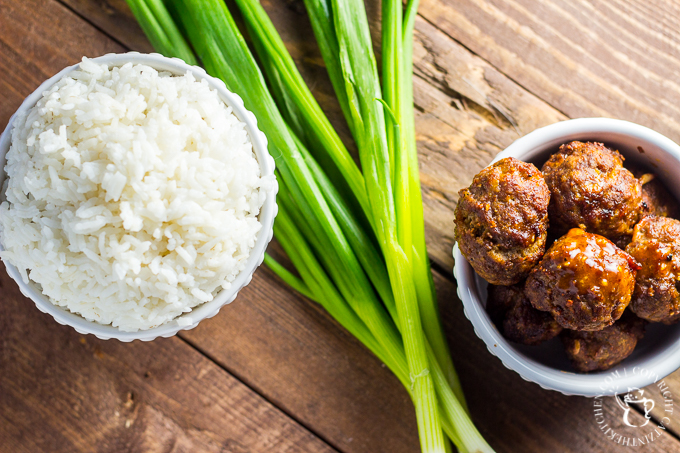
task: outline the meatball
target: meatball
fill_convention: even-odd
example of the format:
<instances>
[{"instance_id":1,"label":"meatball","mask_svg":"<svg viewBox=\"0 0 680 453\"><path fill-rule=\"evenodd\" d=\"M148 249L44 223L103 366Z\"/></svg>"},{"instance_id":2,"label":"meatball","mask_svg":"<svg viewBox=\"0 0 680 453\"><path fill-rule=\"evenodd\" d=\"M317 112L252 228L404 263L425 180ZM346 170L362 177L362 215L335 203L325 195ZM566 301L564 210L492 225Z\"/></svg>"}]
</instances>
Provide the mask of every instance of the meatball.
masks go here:
<instances>
[{"instance_id":1,"label":"meatball","mask_svg":"<svg viewBox=\"0 0 680 453\"><path fill-rule=\"evenodd\" d=\"M531 269L537 264L544 252L548 223L548 208L550 193L540 172L534 165L511 158L506 158L483 170L475 176L471 185L459 192L460 199L456 208L455 225L455 237L462 253L477 273L491 284L502 285L511 285L523 280Z\"/></svg>"},{"instance_id":2,"label":"meatball","mask_svg":"<svg viewBox=\"0 0 680 453\"><path fill-rule=\"evenodd\" d=\"M623 165L624 158L617 152L605 147L602 143L582 142L575 141L564 145L544 164L542 170L547 184L551 192L551 198L549 210L551 222L563 232L571 228L579 227L589 232L604 236L618 243L627 243L640 216L642 207L642 190L640 182Z\"/></svg>"},{"instance_id":3,"label":"meatball","mask_svg":"<svg viewBox=\"0 0 680 453\"><path fill-rule=\"evenodd\" d=\"M523 285L515 285L511 286L489 286L487 304L487 311L491 318L501 331L504 337L513 342L528 345L535 345L553 338L561 332L562 328L549 313L536 310L530 303L524 292Z\"/></svg>"},{"instance_id":4,"label":"meatball","mask_svg":"<svg viewBox=\"0 0 680 453\"><path fill-rule=\"evenodd\" d=\"M627 246L627 252L640 262L641 268L637 275L635 288L631 301L631 310L640 317L649 321L670 324L680 320L680 221L664 217L648 216L643 219L635 228L632 242Z\"/></svg>"},{"instance_id":5,"label":"meatball","mask_svg":"<svg viewBox=\"0 0 680 453\"><path fill-rule=\"evenodd\" d=\"M508 340L527 345L535 345L551 339L558 335L563 329L549 313L543 312L534 308L526 297L525 297L505 314L506 316L503 322L503 334Z\"/></svg>"},{"instance_id":6,"label":"meatball","mask_svg":"<svg viewBox=\"0 0 680 453\"><path fill-rule=\"evenodd\" d=\"M505 286L489 285L487 289L487 297L486 310L490 318L500 329L507 313L517 302L523 298L523 286L519 285Z\"/></svg>"},{"instance_id":7,"label":"meatball","mask_svg":"<svg viewBox=\"0 0 680 453\"><path fill-rule=\"evenodd\" d=\"M640 166L632 165L629 169L635 177L640 181L642 188L642 217L649 215L676 218L680 215L680 208L675 198L670 194L661 180L654 174L648 172Z\"/></svg>"},{"instance_id":8,"label":"meatball","mask_svg":"<svg viewBox=\"0 0 680 453\"><path fill-rule=\"evenodd\" d=\"M600 330L610 325L619 318L630 301L635 284L635 276L639 266L632 257L604 237L586 232L580 229L571 229L568 234L557 240L547 252L538 266L531 271L526 283L526 293L534 308L552 313L558 323L568 329L594 331Z\"/></svg>"},{"instance_id":9,"label":"meatball","mask_svg":"<svg viewBox=\"0 0 680 453\"><path fill-rule=\"evenodd\" d=\"M565 330L561 336L566 352L574 368L580 372L599 371L606 370L619 363L631 354L639 341L644 336L645 322L628 311L627 310L620 320L614 324L602 330L593 332Z\"/></svg>"},{"instance_id":10,"label":"meatball","mask_svg":"<svg viewBox=\"0 0 680 453\"><path fill-rule=\"evenodd\" d=\"M642 215L652 215L666 217L677 218L680 213L677 202L673 197L666 189L662 182L653 174L647 173L639 177L642 187Z\"/></svg>"}]
</instances>

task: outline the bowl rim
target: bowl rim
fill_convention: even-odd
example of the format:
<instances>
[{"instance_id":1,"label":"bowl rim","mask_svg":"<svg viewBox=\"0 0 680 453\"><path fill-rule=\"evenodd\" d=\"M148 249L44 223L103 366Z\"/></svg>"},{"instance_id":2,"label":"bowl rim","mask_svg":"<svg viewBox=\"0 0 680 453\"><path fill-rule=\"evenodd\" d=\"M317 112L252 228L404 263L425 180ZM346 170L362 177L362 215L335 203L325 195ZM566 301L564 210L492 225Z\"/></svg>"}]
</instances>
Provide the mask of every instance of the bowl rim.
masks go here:
<instances>
[{"instance_id":1,"label":"bowl rim","mask_svg":"<svg viewBox=\"0 0 680 453\"><path fill-rule=\"evenodd\" d=\"M33 283L25 284L16 267L3 259L8 275L16 281L23 295L32 300L39 310L50 315L60 324L70 326L82 334L91 334L100 339L116 339L126 343L134 340L149 341L159 337L170 337L182 330L194 329L203 319L215 316L223 306L233 301L241 289L251 282L253 273L263 263L265 251L273 236L273 224L278 211L276 200L278 185L275 178L272 186L266 193L266 198L260 213L261 228L244 268L237 276L229 289L223 289L210 301L194 307L191 311L152 329L130 332L122 331L115 327L87 320L80 315L71 312L50 302ZM275 163L268 150L266 136L258 127L254 114L246 109L240 96L228 90L224 82L207 74L203 68L190 65L178 58L170 58L154 53L126 52L128 53L112 53L87 60L100 64L106 64L112 67L121 66L127 63L144 64L157 70L170 72L176 75L183 75L189 72L198 80L206 80L210 87L216 90L223 101L229 106L240 121L244 122L260 167L262 176L274 175ZM10 119L0 138L0 173L4 177L5 156L10 146L13 123L17 115L33 107L46 91L62 78L80 67L80 62L62 70L44 82L25 99ZM0 251L4 249L0 242Z\"/></svg>"},{"instance_id":2,"label":"bowl rim","mask_svg":"<svg viewBox=\"0 0 680 453\"><path fill-rule=\"evenodd\" d=\"M612 375L616 373L613 369L608 371L586 374L581 374L547 366L521 354L500 333L490 320L480 300L471 288L475 283L476 273L464 257L456 242L453 249L454 266L453 273L456 280L458 296L463 303L465 315L472 324L476 335L484 341L490 353L498 357L505 367L518 373L523 379L537 384L545 389L557 391L567 395L577 395L589 397L596 397L626 393L629 388L642 388L660 380L680 367L680 340L676 341L668 347L645 361L645 370L652 370L654 374L628 373L616 377L615 385L612 384ZM568 136L588 134L614 134L644 141L652 144L661 149L676 160L680 161L680 146L660 133L641 125L622 120L606 118L580 118L558 122L538 129L518 139L497 155L489 165L507 157L515 157L522 160L532 157L531 152L552 145L557 145L573 139Z\"/></svg>"}]
</instances>

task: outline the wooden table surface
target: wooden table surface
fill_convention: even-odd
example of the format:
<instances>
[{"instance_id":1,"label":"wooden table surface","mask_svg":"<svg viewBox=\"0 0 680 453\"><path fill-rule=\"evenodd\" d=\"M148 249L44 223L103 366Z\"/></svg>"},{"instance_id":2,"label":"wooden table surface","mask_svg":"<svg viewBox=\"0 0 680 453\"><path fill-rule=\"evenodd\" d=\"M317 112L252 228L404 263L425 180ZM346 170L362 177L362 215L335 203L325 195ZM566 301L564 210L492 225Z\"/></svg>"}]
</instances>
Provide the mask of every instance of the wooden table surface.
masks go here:
<instances>
[{"instance_id":1,"label":"wooden table surface","mask_svg":"<svg viewBox=\"0 0 680 453\"><path fill-rule=\"evenodd\" d=\"M23 297L3 269L0 273L0 452L296 452L397 453L418 451L414 412L405 391L386 368L316 305L291 292L263 267L234 303L193 330L168 339L127 344L84 336L56 323ZM489 353L464 316L451 274L452 220L458 191L504 147L535 128L571 117L606 116L639 122L680 142L680 3L670 0L422 0L415 35L415 107L429 247L446 329L475 424L498 452L579 452L632 450L607 438L593 418L593 400L547 391L525 381ZM0 130L20 104L43 80L86 56L151 48L123 0L0 0ZM337 125L342 117L326 76L301 0L264 0L265 5L321 104ZM657 452L680 451L680 410L660 438L639 449ZM604 399L604 412L619 420L615 398ZM680 372L664 380L680 399ZM378 3L368 0L369 14L375 20ZM663 404L658 391L648 389L657 396L657 409Z\"/></svg>"}]
</instances>

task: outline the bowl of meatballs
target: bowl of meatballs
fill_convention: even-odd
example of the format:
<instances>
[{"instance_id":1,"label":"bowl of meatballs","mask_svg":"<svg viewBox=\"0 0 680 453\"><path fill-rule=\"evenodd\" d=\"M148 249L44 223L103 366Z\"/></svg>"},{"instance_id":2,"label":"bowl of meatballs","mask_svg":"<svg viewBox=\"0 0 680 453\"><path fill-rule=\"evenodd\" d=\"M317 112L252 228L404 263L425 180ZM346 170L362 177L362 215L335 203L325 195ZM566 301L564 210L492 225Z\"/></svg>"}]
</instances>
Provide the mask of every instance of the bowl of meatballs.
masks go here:
<instances>
[{"instance_id":1,"label":"bowl of meatballs","mask_svg":"<svg viewBox=\"0 0 680 453\"><path fill-rule=\"evenodd\" d=\"M571 395L595 396L618 394L654 383L680 367L680 219L680 186L675 182L680 175L680 146L652 129L624 121L604 118L586 118L561 122L537 130L517 140L474 177L469 187L461 189L455 213L454 273L465 312L478 335L505 366L542 387Z\"/></svg>"}]
</instances>

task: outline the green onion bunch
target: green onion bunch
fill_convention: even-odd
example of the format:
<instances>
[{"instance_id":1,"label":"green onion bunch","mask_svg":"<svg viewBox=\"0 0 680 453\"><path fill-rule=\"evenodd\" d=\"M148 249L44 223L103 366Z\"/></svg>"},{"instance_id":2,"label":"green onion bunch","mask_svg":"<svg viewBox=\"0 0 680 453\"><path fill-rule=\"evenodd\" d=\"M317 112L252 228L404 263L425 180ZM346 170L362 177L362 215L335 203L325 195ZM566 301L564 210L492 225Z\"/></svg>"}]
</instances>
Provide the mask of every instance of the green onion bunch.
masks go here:
<instances>
[{"instance_id":1,"label":"green onion bunch","mask_svg":"<svg viewBox=\"0 0 680 453\"><path fill-rule=\"evenodd\" d=\"M257 62L223 0L126 0L155 49L164 55L182 58L189 64L201 63L209 74L224 81L229 90L239 94L269 140L269 150L276 161L279 186L279 212L274 228L275 235L296 270L295 274L267 255L264 262L293 289L319 304L388 366L409 392L416 410L421 450L428 453L451 451L450 439L461 452L492 452L471 421L445 339L437 307L436 296L426 248L414 124L412 78L412 40L418 0L409 0L404 10L401 0L382 0L382 83L379 76L363 0L304 0L334 90L359 152L359 168L309 90L279 35L258 0L235 0L259 63Z\"/></svg>"}]
</instances>

